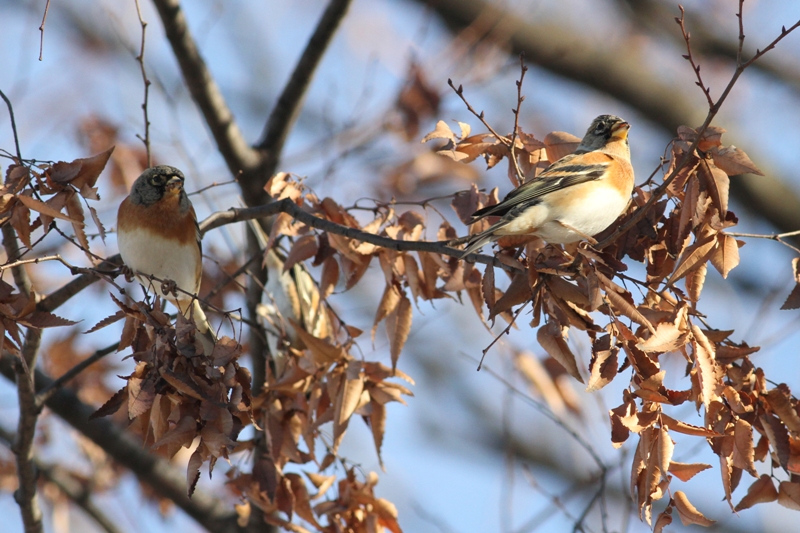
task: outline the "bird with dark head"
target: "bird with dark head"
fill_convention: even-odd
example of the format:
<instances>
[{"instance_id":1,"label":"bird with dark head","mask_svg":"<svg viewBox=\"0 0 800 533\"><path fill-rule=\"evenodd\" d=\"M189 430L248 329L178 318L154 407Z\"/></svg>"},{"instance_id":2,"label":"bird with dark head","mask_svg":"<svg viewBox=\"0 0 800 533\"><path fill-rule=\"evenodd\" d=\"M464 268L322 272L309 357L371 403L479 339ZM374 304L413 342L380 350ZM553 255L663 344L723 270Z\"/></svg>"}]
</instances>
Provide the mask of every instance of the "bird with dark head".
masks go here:
<instances>
[{"instance_id":1,"label":"bird with dark head","mask_svg":"<svg viewBox=\"0 0 800 533\"><path fill-rule=\"evenodd\" d=\"M213 332L202 309L194 296L199 292L202 273L202 248L196 214L184 189L185 178L182 172L174 167L163 165L147 169L135 181L129 195L119 206L117 221L117 236L120 253L124 262L135 274L145 288L154 290L153 283L146 276L150 275L160 279L173 281L181 291L166 297L186 316L192 316L202 337L202 342L205 353L210 354L215 341Z\"/></svg>"},{"instance_id":2,"label":"bird with dark head","mask_svg":"<svg viewBox=\"0 0 800 533\"><path fill-rule=\"evenodd\" d=\"M554 162L537 177L524 183L512 191L498 204L487 206L473 213L470 225L489 216L497 216L501 218L486 230L471 236L462 257L478 250L486 244L505 236L536 235L549 243L564 244L591 238L611 225L625 209L630 199L634 183L634 172L631 164L628 139L629 123L614 115L600 115L592 122L576 151Z\"/></svg>"}]
</instances>

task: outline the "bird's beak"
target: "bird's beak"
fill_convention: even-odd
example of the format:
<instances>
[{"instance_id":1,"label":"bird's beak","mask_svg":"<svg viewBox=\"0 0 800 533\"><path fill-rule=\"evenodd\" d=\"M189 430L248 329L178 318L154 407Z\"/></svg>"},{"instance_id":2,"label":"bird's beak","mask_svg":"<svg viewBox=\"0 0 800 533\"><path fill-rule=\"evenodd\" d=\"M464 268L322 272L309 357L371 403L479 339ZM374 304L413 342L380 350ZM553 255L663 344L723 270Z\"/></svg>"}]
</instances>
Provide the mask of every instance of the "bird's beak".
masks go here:
<instances>
[{"instance_id":1,"label":"bird's beak","mask_svg":"<svg viewBox=\"0 0 800 533\"><path fill-rule=\"evenodd\" d=\"M630 130L630 124L626 122L620 122L612 127L611 134L612 132L611 138L615 140L623 140L627 139L629 128Z\"/></svg>"},{"instance_id":2,"label":"bird's beak","mask_svg":"<svg viewBox=\"0 0 800 533\"><path fill-rule=\"evenodd\" d=\"M165 186L166 191L176 193L180 192L183 186L183 178L176 176L172 176L167 182Z\"/></svg>"}]
</instances>

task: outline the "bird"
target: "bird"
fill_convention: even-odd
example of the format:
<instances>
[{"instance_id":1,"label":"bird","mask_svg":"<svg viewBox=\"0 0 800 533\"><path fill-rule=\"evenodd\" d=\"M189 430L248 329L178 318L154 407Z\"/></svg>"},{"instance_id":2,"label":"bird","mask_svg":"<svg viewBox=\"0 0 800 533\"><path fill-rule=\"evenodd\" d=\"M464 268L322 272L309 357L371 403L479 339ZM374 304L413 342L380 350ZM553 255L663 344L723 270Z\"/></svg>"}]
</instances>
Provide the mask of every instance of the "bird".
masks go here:
<instances>
[{"instance_id":1,"label":"bird","mask_svg":"<svg viewBox=\"0 0 800 533\"><path fill-rule=\"evenodd\" d=\"M145 289L154 290L153 283L147 276L153 276L162 280L171 280L181 290L167 295L167 299L175 305L184 316L193 318L201 337L204 353L210 356L216 339L213 331L195 295L199 292L202 273L202 244L195 211L184 189L185 177L180 170L171 166L161 165L146 169L135 181L128 196L120 204L117 216L117 237L120 254L126 266L131 269Z\"/></svg>"},{"instance_id":2,"label":"bird","mask_svg":"<svg viewBox=\"0 0 800 533\"><path fill-rule=\"evenodd\" d=\"M520 235L537 235L548 243L565 244L588 239L610 226L627 207L634 186L634 171L630 161L628 134L631 124L614 115L601 115L593 120L575 152L555 161L537 177L522 184L512 191L498 204L487 206L474 212L469 225L492 215L501 219L484 231L470 237L462 254L462 258L478 250L488 243L505 236Z\"/></svg>"}]
</instances>

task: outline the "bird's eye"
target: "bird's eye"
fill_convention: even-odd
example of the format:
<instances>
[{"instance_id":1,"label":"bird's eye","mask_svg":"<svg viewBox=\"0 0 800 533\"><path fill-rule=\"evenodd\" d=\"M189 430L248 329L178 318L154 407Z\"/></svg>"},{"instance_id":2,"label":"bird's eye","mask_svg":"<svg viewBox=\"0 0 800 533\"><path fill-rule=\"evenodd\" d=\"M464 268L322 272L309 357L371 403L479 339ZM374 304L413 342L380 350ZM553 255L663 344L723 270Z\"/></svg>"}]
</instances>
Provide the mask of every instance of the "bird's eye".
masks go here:
<instances>
[{"instance_id":1,"label":"bird's eye","mask_svg":"<svg viewBox=\"0 0 800 533\"><path fill-rule=\"evenodd\" d=\"M154 186L158 186L163 185L164 181L163 177L161 176L155 176L150 179L150 184Z\"/></svg>"}]
</instances>

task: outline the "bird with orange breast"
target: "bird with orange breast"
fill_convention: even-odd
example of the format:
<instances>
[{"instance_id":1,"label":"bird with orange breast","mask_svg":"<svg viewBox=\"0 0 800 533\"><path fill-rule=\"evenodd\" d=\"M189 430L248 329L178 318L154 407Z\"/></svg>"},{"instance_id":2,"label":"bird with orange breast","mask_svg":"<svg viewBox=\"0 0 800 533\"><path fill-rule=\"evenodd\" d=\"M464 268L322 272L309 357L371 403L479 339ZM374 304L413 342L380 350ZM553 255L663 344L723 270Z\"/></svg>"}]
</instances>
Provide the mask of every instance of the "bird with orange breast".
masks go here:
<instances>
[{"instance_id":1,"label":"bird with orange breast","mask_svg":"<svg viewBox=\"0 0 800 533\"><path fill-rule=\"evenodd\" d=\"M591 238L611 225L625 209L630 199L634 183L634 172L631 164L628 138L629 124L617 116L601 115L592 122L576 151L554 162L537 177L512 190L500 203L479 209L472 216L471 224L489 216L499 216L500 220L484 231L470 237L462 257L479 250L486 244L505 236L536 235L549 243L564 244Z\"/></svg>"},{"instance_id":2,"label":"bird with orange breast","mask_svg":"<svg viewBox=\"0 0 800 533\"><path fill-rule=\"evenodd\" d=\"M128 197L124 199L118 210L117 225L118 247L123 260L146 289L154 290L153 283L147 276L173 281L180 290L167 296L185 317L192 316L200 334L205 354L210 355L215 342L215 336L196 297L199 290L202 272L202 245L195 211L184 189L185 178L182 172L174 167L162 165L146 169L136 180Z\"/></svg>"}]
</instances>

